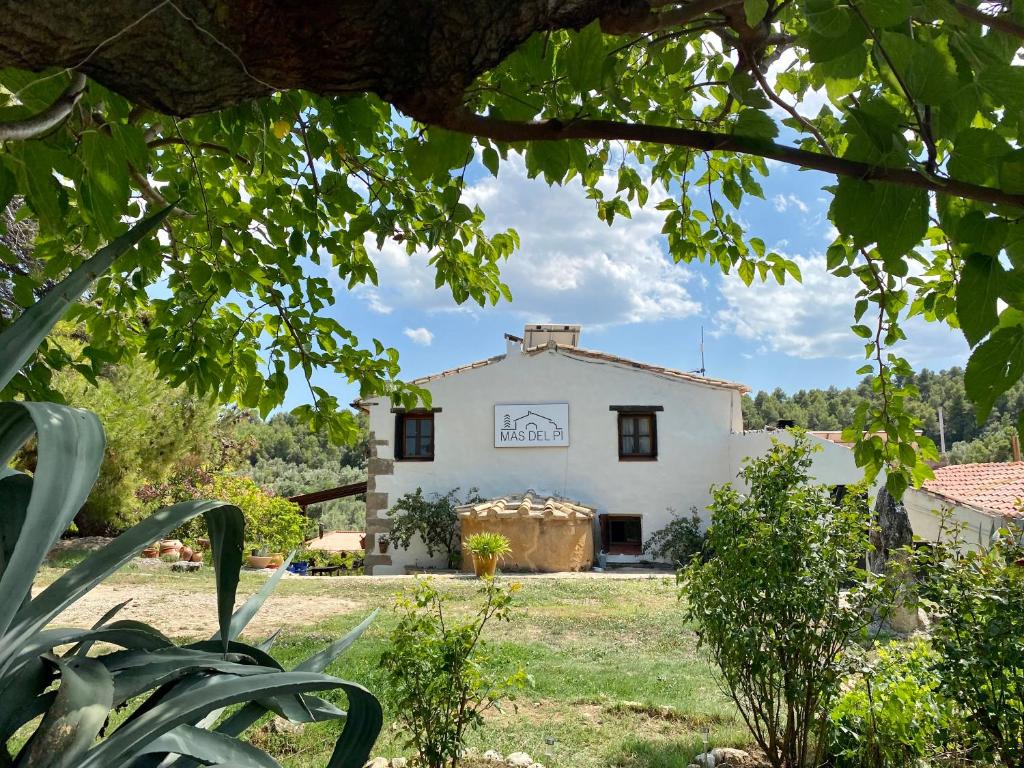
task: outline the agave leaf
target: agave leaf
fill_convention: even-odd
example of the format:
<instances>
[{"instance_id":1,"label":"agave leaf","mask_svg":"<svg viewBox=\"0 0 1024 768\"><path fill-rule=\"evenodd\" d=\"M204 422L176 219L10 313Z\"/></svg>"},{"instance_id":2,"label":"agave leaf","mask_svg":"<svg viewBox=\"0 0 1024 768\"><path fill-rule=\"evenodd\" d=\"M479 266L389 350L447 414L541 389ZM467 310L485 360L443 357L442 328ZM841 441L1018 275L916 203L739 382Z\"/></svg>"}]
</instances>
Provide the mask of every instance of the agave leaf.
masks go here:
<instances>
[{"instance_id":1,"label":"agave leaf","mask_svg":"<svg viewBox=\"0 0 1024 768\"><path fill-rule=\"evenodd\" d=\"M344 687L349 703L345 725L326 768L362 768L367 761L383 724L383 712L380 704L374 695L361 686L350 684Z\"/></svg>"},{"instance_id":2,"label":"agave leaf","mask_svg":"<svg viewBox=\"0 0 1024 768\"><path fill-rule=\"evenodd\" d=\"M236 515L207 516L207 527L211 542L211 552L214 566L217 594L219 631L223 652L227 653L231 639L230 628L242 561L244 534L244 517L239 509Z\"/></svg>"},{"instance_id":3,"label":"agave leaf","mask_svg":"<svg viewBox=\"0 0 1024 768\"><path fill-rule=\"evenodd\" d=\"M0 638L0 660L5 659L69 605L84 595L108 576L133 558L136 553L168 531L199 514L206 514L212 540L215 527L210 525L210 520L231 519L230 524L221 527L227 529L245 524L241 511L236 507L213 501L189 501L161 509L128 530L57 579L19 612L10 632ZM218 527L216 535L223 535Z\"/></svg>"},{"instance_id":4,"label":"agave leaf","mask_svg":"<svg viewBox=\"0 0 1024 768\"><path fill-rule=\"evenodd\" d=\"M306 673L281 672L253 677L211 677L187 691L168 695L158 704L137 718L127 721L106 739L89 750L78 763L77 768L120 768L128 764L146 744L177 727L199 718L212 710L249 700L254 696L274 697L313 691L331 690L343 686L344 682L325 675Z\"/></svg>"},{"instance_id":5,"label":"agave leaf","mask_svg":"<svg viewBox=\"0 0 1024 768\"><path fill-rule=\"evenodd\" d=\"M212 672L242 676L276 673L281 670L252 663L251 657L230 653L227 658L219 654L210 654L171 647L156 651L125 651L103 656L99 659L114 677L114 704L118 706L133 697L198 673L206 674Z\"/></svg>"},{"instance_id":6,"label":"agave leaf","mask_svg":"<svg viewBox=\"0 0 1024 768\"><path fill-rule=\"evenodd\" d=\"M20 434L26 422L31 422L37 434L38 458L35 478L20 535L0 579L0 632L6 640L17 612L30 594L33 580L48 551L84 503L97 476L103 456L104 438L100 422L93 414L77 409L45 403L0 402L0 423L5 421L9 434ZM6 657L0 649L0 661Z\"/></svg>"},{"instance_id":7,"label":"agave leaf","mask_svg":"<svg viewBox=\"0 0 1024 768\"><path fill-rule=\"evenodd\" d=\"M96 277L108 269L115 259L133 247L160 224L172 210L172 205L140 221L125 233L114 240L74 270L58 285L41 299L22 313L0 336L0 391L6 387L25 363L29 360L43 340L70 305L78 299Z\"/></svg>"},{"instance_id":8,"label":"agave leaf","mask_svg":"<svg viewBox=\"0 0 1024 768\"><path fill-rule=\"evenodd\" d=\"M95 629L57 628L42 630L23 642L19 654L10 661L8 667L1 679L11 672L19 670L41 654L49 652L57 646L86 641L103 642L127 648L150 650L173 647L173 643L156 630L140 622L128 620L123 620Z\"/></svg>"},{"instance_id":9,"label":"agave leaf","mask_svg":"<svg viewBox=\"0 0 1024 768\"><path fill-rule=\"evenodd\" d=\"M294 671L303 671L322 672L332 662L348 649L366 630L380 612L379 608L373 611L370 615L343 637L320 652L310 657L296 666Z\"/></svg>"},{"instance_id":10,"label":"agave leaf","mask_svg":"<svg viewBox=\"0 0 1024 768\"><path fill-rule=\"evenodd\" d=\"M265 582L257 592L248 598L244 604L231 616L228 636L228 640L236 640L273 591L291 563L295 553L293 550L286 559ZM222 636L219 629L210 639L217 640Z\"/></svg>"},{"instance_id":11,"label":"agave leaf","mask_svg":"<svg viewBox=\"0 0 1024 768\"><path fill-rule=\"evenodd\" d=\"M291 702L273 702L262 699L250 702L233 714L219 726L217 730L237 736L260 721L270 710L295 722L316 721L318 706L306 700L302 705L312 719L308 720L302 717L302 712L294 707ZM310 657L295 667L294 671L309 672L321 672L361 636L378 614L380 609L376 609L366 619L340 639L323 651ZM329 713L325 710L319 710L324 719L330 719Z\"/></svg>"},{"instance_id":12,"label":"agave leaf","mask_svg":"<svg viewBox=\"0 0 1024 768\"><path fill-rule=\"evenodd\" d=\"M98 629L106 625L111 619L131 602L132 597L108 609L93 626L92 629ZM94 643L93 641L84 641L73 646L64 656L67 657L75 655L87 655Z\"/></svg>"},{"instance_id":13,"label":"agave leaf","mask_svg":"<svg viewBox=\"0 0 1024 768\"><path fill-rule=\"evenodd\" d=\"M264 640L256 644L256 647L263 651L269 652L281 634L282 630L278 629Z\"/></svg>"},{"instance_id":14,"label":"agave leaf","mask_svg":"<svg viewBox=\"0 0 1024 768\"><path fill-rule=\"evenodd\" d=\"M193 758L207 764L213 763L217 765L229 764L251 768L280 768L280 764L262 751L245 742L189 725L180 725L167 733L158 737L140 751L141 754L164 753L179 754Z\"/></svg>"},{"instance_id":15,"label":"agave leaf","mask_svg":"<svg viewBox=\"0 0 1024 768\"><path fill-rule=\"evenodd\" d=\"M15 761L15 768L67 768L74 765L88 749L103 727L112 708L113 682L109 673L102 664L94 659L77 657L72 659L58 661L61 679L54 701L36 730Z\"/></svg>"},{"instance_id":16,"label":"agave leaf","mask_svg":"<svg viewBox=\"0 0 1024 768\"><path fill-rule=\"evenodd\" d=\"M21 726L45 712L50 706L56 695L55 691L46 692L55 677L56 667L37 656L33 658L15 673L7 676L5 680L5 686L0 693L0 743L6 743Z\"/></svg>"},{"instance_id":17,"label":"agave leaf","mask_svg":"<svg viewBox=\"0 0 1024 768\"><path fill-rule=\"evenodd\" d=\"M2 573L10 559L21 532L32 490L32 478L22 473L12 473L0 479L0 536L0 573Z\"/></svg>"}]
</instances>

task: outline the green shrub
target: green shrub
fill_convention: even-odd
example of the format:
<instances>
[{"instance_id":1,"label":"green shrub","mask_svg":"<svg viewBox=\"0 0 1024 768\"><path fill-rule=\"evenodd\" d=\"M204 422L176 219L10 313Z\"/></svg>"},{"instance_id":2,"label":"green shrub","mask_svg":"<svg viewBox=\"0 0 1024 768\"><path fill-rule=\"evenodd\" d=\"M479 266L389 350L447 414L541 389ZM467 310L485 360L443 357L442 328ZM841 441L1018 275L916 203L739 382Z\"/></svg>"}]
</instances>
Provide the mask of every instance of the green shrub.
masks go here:
<instances>
[{"instance_id":1,"label":"green shrub","mask_svg":"<svg viewBox=\"0 0 1024 768\"><path fill-rule=\"evenodd\" d=\"M937 655L926 641L917 640L906 644L895 643L879 648L851 680L831 711L832 739L831 754L836 768L912 768L954 751L959 738L961 712L940 693L940 681L934 667Z\"/></svg>"},{"instance_id":2,"label":"green shrub","mask_svg":"<svg viewBox=\"0 0 1024 768\"><path fill-rule=\"evenodd\" d=\"M235 612L234 607L243 552L244 517L238 507L215 501L189 501L156 511L33 595L32 586L45 555L87 499L103 462L105 443L101 422L90 412L51 403L22 401L0 402L0 581L5 599L0 600L0 757L0 764L38 768L102 768L133 765L228 765L251 768L277 763L239 736L274 711L295 722L345 719L330 765L340 768L357 768L364 763L383 723L380 704L365 688L321 673L363 630L369 621L323 651L287 672L261 647L236 640L284 571L280 571ZM124 603L111 609L90 629L53 627L54 620L152 542L198 514L205 516L214 555L219 631L213 639L179 647L154 628L140 622L113 620ZM146 219L73 271L65 280L0 333L0 391L9 384L68 305L118 256L160 223L166 213ZM33 475L7 469L11 457L34 436L38 458ZM318 695L328 691L342 691L347 698L346 712ZM110 721L114 711L128 709L115 727Z\"/></svg>"},{"instance_id":3,"label":"green shrub","mask_svg":"<svg viewBox=\"0 0 1024 768\"><path fill-rule=\"evenodd\" d=\"M412 493L407 493L388 511L392 519L391 541L406 550L417 537L423 541L430 557L444 553L448 568L458 568L460 556L460 525L456 507L461 504L478 502L482 500L476 493L477 488L471 488L466 501L459 501L458 487L445 494L433 494L428 500L420 487Z\"/></svg>"},{"instance_id":4,"label":"green shrub","mask_svg":"<svg viewBox=\"0 0 1024 768\"><path fill-rule=\"evenodd\" d=\"M940 682L939 690L947 698L958 703L964 712L969 733L977 747L975 757L986 760L998 757L1007 768L1024 767L1024 594L1024 546L1008 531L1002 530L990 548L967 551L958 543L920 554L917 571L926 575L917 586L924 602L933 614L932 641L936 654L933 666Z\"/></svg>"},{"instance_id":5,"label":"green shrub","mask_svg":"<svg viewBox=\"0 0 1024 768\"><path fill-rule=\"evenodd\" d=\"M389 646L380 659L395 702L398 720L424 768L457 768L463 755L467 729L478 727L483 721L483 713L510 697L528 680L522 670L506 677L489 672L482 633L490 621L510 621L514 594L519 584L504 585L488 579L479 590L483 600L476 614L462 620L443 610L450 595L439 592L429 580L421 580L411 592L398 600L399 622L391 634Z\"/></svg>"},{"instance_id":6,"label":"green shrub","mask_svg":"<svg viewBox=\"0 0 1024 768\"><path fill-rule=\"evenodd\" d=\"M308 532L309 520L303 515L300 507L284 498L273 495L247 477L227 474L212 474L199 468L177 475L171 482L160 487L152 486L146 499L164 504L174 503L186 500L211 497L223 499L241 508L246 518L246 551L261 550L286 553L302 544ZM193 520L177 529L171 534L176 538L189 541L207 535L202 520Z\"/></svg>"},{"instance_id":7,"label":"green shrub","mask_svg":"<svg viewBox=\"0 0 1024 768\"><path fill-rule=\"evenodd\" d=\"M740 475L750 489L746 495L730 485L714 488L708 542L714 554L705 562L693 561L680 577L688 618L696 624L699 642L719 668L723 686L737 706L757 744L775 768L799 768L818 764L827 743L828 711L843 676L843 651L863 629L873 590L855 587L841 601L840 593L848 583L864 579L856 564L868 548L865 510L854 507L858 497L836 508L826 487L807 483L812 452L805 438L798 434L792 447L775 440L767 454L746 464Z\"/></svg>"},{"instance_id":8,"label":"green shrub","mask_svg":"<svg viewBox=\"0 0 1024 768\"><path fill-rule=\"evenodd\" d=\"M702 529L701 520L696 508L692 506L690 517L683 517L673 512L673 518L666 526L652 534L644 545L644 551L656 557L669 560L678 567L686 566L695 558L700 556L705 546L706 536Z\"/></svg>"},{"instance_id":9,"label":"green shrub","mask_svg":"<svg viewBox=\"0 0 1024 768\"><path fill-rule=\"evenodd\" d=\"M469 536L465 541L466 549L472 554L480 558L503 557L511 552L510 540L505 536L495 532L482 532Z\"/></svg>"}]
</instances>

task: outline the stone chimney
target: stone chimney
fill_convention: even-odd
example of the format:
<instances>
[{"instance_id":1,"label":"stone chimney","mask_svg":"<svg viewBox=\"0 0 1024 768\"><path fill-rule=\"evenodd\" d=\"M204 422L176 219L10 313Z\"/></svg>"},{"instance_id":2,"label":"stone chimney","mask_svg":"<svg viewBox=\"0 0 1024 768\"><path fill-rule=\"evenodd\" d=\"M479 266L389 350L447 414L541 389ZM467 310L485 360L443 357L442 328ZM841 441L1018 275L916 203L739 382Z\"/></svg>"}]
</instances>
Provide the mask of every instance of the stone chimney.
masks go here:
<instances>
[{"instance_id":1,"label":"stone chimney","mask_svg":"<svg viewBox=\"0 0 1024 768\"><path fill-rule=\"evenodd\" d=\"M543 346L551 342L563 346L578 347L581 331L581 325L545 324L530 324L525 327L524 335L523 348L527 349L538 346Z\"/></svg>"}]
</instances>

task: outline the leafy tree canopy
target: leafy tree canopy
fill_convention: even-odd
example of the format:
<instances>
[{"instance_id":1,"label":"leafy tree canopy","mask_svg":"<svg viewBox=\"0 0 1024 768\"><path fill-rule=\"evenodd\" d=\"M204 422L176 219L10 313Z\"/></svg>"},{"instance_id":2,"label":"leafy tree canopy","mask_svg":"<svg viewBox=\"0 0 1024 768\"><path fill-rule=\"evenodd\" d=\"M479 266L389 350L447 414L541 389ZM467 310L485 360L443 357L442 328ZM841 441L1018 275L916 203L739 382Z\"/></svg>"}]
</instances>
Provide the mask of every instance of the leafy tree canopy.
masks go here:
<instances>
[{"instance_id":1,"label":"leafy tree canopy","mask_svg":"<svg viewBox=\"0 0 1024 768\"><path fill-rule=\"evenodd\" d=\"M264 0L206 3L199 0L108 0L100 6L57 0L0 0L0 100L0 204L18 194L38 224L36 273L13 275L12 302L28 305L39 282L60 274L147 209L175 203L164 233L121 260L74 316L91 334L83 365L141 351L173 382L267 413L283 402L288 369L330 368L371 394L387 393L406 406L420 393L399 381L397 353L377 340L360 340L321 311L335 299L328 270L350 287L377 279L369 251L390 239L430 255L438 280L460 302L492 303L510 297L498 267L518 246L516 233L485 231L483 210L462 200L464 170L475 157L494 174L512 153L523 155L529 173L559 185L578 179L608 223L662 185L667 246L677 262L707 261L745 281L800 279L796 265L745 233L734 211L746 195L758 196L770 161L832 173L830 218L838 233L827 254L831 272L859 283L852 332L864 338L873 396L855 412L850 432L886 430L890 440L862 439L855 455L871 474L886 466L891 491L927 476L928 443L914 454L908 364L892 351L910 314L961 329L974 348L964 383L981 419L1024 372L1024 156L1020 143L1024 96L1024 7L1005 0L578 0L563 2L472 0L426 3L415 0L288 5ZM311 387L312 404L296 412L340 438L355 434L356 419L322 388ZM66 363L50 348L25 370L4 395L47 395L50 367ZM596 185L610 165L620 182L610 195ZM151 301L146 288L165 279L171 295ZM799 105L813 95L823 106L816 112Z\"/></svg>"}]
</instances>

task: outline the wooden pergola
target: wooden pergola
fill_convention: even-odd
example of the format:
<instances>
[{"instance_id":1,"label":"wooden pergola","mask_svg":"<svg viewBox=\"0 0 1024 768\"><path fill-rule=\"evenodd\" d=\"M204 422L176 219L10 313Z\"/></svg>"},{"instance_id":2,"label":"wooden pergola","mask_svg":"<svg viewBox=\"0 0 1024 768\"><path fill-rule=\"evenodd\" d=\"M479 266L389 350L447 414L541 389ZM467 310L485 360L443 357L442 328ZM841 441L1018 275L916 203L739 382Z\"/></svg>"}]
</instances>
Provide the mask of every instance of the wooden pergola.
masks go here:
<instances>
[{"instance_id":1,"label":"wooden pergola","mask_svg":"<svg viewBox=\"0 0 1024 768\"><path fill-rule=\"evenodd\" d=\"M367 492L367 481L360 482L309 493L297 495L289 498L288 500L299 505L304 513L308 506L341 498L362 495Z\"/></svg>"}]
</instances>

